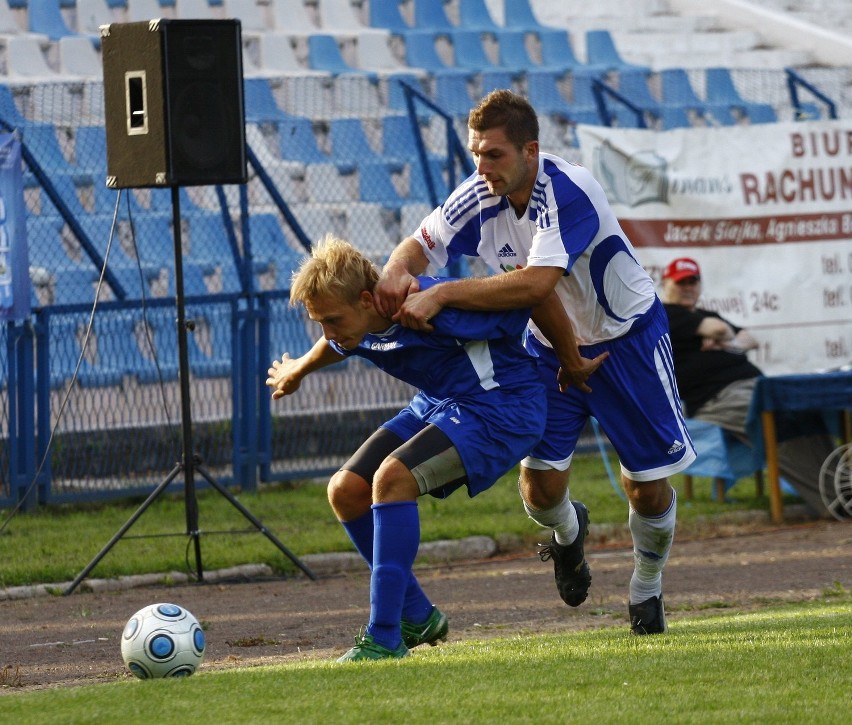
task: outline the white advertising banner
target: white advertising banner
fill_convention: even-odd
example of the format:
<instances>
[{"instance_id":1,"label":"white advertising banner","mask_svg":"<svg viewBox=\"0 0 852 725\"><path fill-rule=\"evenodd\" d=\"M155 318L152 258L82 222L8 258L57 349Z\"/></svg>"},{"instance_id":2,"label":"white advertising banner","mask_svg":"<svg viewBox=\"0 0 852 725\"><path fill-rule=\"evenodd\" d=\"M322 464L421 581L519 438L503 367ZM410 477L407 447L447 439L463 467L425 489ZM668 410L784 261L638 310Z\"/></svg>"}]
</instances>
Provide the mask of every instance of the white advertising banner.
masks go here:
<instances>
[{"instance_id":1,"label":"white advertising banner","mask_svg":"<svg viewBox=\"0 0 852 725\"><path fill-rule=\"evenodd\" d=\"M732 128L690 128L663 132L580 125L577 130L584 163L602 184L627 235L637 249L639 260L658 284L665 264L678 256L693 257L701 266L703 295L699 305L714 310L737 325L749 328L761 344L752 359L767 374L801 373L848 367L852 361L852 121L767 124Z\"/></svg>"}]
</instances>

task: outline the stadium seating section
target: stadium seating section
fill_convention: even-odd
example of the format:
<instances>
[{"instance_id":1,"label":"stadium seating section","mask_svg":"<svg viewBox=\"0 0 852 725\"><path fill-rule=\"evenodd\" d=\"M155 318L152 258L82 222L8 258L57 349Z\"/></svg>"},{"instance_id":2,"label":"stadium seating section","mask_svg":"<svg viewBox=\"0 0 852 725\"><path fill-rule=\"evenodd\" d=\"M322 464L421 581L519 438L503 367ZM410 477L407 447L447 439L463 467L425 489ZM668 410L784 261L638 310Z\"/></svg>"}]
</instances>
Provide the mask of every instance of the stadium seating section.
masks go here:
<instances>
[{"instance_id":1,"label":"stadium seating section","mask_svg":"<svg viewBox=\"0 0 852 725\"><path fill-rule=\"evenodd\" d=\"M246 190L203 188L180 189L186 294L201 296L245 290L285 289L307 241L330 231L350 236L379 262L447 190L453 159L447 142L448 128L463 134L469 107L491 89L508 87L527 94L540 113L543 147L570 158L578 158L574 125L611 123L660 129L773 122L794 119L777 67L772 94L754 77L755 70L726 64L680 66L677 53L639 54L614 19L621 12L676 28L686 27L654 0L590 3L567 28L542 20L546 3L529 0L103 0L0 0L0 28L4 57L0 74L0 121L4 130L19 130L26 148L25 195L35 302L41 306L92 303L104 259L109 271L100 293L108 300L174 295L174 236L170 191L163 189L114 190L106 187L107 159L99 27L117 22L138 22L156 18L241 18L247 145L265 173L253 171ZM117 360L113 367L88 364L84 385L110 385L129 365L111 335L139 335L140 320L127 318L93 331L101 342L99 352ZM221 314L207 314L207 351L193 348L193 359L207 375L227 374L231 333ZM80 319L66 318L51 355L57 361L53 383L67 379L80 333ZM150 323L150 338L165 357L164 371L173 376L175 362L163 321ZM139 380L151 381L158 372L150 365L132 371ZM704 18L691 27L721 36L720 29ZM296 229L276 203L276 192L295 218ZM824 116L825 107L807 104L808 118ZM283 318L275 332L277 342L293 324ZM240 272L242 257L251 250L250 273Z\"/></svg>"}]
</instances>

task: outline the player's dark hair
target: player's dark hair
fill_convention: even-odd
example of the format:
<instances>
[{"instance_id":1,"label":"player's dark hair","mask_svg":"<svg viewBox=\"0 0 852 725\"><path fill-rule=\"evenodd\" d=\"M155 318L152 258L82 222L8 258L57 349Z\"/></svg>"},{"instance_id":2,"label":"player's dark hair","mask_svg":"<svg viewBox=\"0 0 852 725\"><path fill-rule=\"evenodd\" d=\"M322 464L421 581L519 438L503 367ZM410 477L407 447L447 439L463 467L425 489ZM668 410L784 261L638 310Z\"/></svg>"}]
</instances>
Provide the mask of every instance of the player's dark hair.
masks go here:
<instances>
[{"instance_id":1,"label":"player's dark hair","mask_svg":"<svg viewBox=\"0 0 852 725\"><path fill-rule=\"evenodd\" d=\"M506 89L499 89L491 92L483 98L477 106L471 110L468 120L468 127L474 131L480 132L495 128L504 127L507 138L520 150L527 142L539 140L539 125L537 115L533 107L525 98Z\"/></svg>"}]
</instances>

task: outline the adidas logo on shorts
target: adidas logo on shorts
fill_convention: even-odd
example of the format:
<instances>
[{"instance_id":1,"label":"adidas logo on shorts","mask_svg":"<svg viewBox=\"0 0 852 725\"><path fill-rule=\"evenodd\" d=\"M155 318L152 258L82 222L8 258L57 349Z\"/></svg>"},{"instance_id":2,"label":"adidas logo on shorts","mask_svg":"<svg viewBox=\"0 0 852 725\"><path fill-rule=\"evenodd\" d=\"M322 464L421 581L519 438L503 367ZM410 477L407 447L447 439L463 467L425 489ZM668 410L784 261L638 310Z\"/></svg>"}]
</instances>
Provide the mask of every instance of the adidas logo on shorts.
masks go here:
<instances>
[{"instance_id":1,"label":"adidas logo on shorts","mask_svg":"<svg viewBox=\"0 0 852 725\"><path fill-rule=\"evenodd\" d=\"M680 440L675 440L672 446L668 450L668 454L671 455L677 453L685 448L685 444L679 441Z\"/></svg>"}]
</instances>

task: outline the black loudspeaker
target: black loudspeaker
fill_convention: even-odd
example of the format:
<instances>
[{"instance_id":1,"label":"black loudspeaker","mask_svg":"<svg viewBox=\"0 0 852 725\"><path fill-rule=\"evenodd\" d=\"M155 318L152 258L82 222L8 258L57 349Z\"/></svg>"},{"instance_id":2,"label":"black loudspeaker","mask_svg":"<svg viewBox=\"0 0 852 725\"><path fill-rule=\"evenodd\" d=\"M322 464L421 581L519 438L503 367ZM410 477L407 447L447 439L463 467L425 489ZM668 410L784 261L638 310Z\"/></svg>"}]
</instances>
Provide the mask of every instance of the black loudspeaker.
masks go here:
<instances>
[{"instance_id":1,"label":"black loudspeaker","mask_svg":"<svg viewBox=\"0 0 852 725\"><path fill-rule=\"evenodd\" d=\"M241 28L239 20L160 20L101 26L107 156L107 186L114 188L228 184L247 182Z\"/></svg>"}]
</instances>

